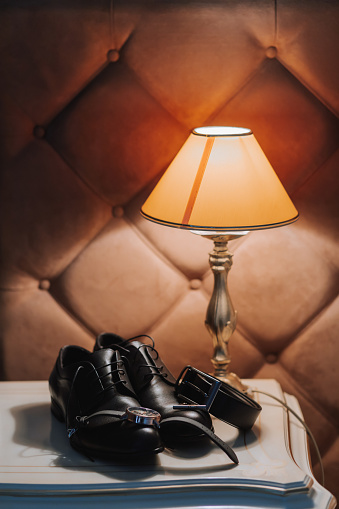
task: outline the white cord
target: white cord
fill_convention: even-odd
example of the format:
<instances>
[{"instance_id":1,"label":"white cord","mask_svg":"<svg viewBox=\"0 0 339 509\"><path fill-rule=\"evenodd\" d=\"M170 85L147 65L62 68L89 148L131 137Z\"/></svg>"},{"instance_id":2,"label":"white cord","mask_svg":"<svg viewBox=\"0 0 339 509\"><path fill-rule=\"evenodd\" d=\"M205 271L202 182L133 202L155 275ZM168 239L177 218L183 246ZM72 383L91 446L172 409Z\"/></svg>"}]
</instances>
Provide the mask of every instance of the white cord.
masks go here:
<instances>
[{"instance_id":1,"label":"white cord","mask_svg":"<svg viewBox=\"0 0 339 509\"><path fill-rule=\"evenodd\" d=\"M310 439L311 439L315 449L318 459L320 465L321 475L321 483L323 487L325 483L325 477L323 464L320 452L314 436L305 421L290 407L282 400L268 393L259 390L251 389L251 393L257 393L265 395L275 400L281 404L285 408L294 415L299 422L301 423Z\"/></svg>"}]
</instances>

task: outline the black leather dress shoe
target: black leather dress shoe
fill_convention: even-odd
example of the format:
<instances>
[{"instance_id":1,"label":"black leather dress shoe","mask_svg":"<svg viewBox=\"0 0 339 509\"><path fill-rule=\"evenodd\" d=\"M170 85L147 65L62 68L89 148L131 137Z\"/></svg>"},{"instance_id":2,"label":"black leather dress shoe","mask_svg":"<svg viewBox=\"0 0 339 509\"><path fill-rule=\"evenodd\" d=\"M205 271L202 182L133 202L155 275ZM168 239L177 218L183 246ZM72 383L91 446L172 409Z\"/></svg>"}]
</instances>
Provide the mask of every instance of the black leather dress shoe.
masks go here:
<instances>
[{"instance_id":1,"label":"black leather dress shoe","mask_svg":"<svg viewBox=\"0 0 339 509\"><path fill-rule=\"evenodd\" d=\"M68 436L73 448L90 457L118 457L131 458L159 453L164 449L157 427L153 425L156 421L149 420L140 421L140 418L133 421L133 412L126 409L139 409L140 405L126 373L124 362L119 352L109 348L92 353L78 346L66 346L61 349L57 360L49 379L49 386L51 397L51 408L54 415L61 421L66 421ZM148 409L140 409L144 412Z\"/></svg>"},{"instance_id":2,"label":"black leather dress shoe","mask_svg":"<svg viewBox=\"0 0 339 509\"><path fill-rule=\"evenodd\" d=\"M209 412L202 410L173 409L173 407L181 404L175 394L175 379L163 363L153 345L145 344L134 339L125 340L116 334L110 333L104 333L98 336L94 349L99 351L108 347L118 349L128 360L128 374L138 399L143 406L151 408L160 413L164 426L160 428L162 437L167 445L172 445L176 442L199 439L205 437L207 433L198 428L200 424L209 430L213 428ZM193 427L194 421L198 426ZM185 419L191 420L189 424Z\"/></svg>"}]
</instances>

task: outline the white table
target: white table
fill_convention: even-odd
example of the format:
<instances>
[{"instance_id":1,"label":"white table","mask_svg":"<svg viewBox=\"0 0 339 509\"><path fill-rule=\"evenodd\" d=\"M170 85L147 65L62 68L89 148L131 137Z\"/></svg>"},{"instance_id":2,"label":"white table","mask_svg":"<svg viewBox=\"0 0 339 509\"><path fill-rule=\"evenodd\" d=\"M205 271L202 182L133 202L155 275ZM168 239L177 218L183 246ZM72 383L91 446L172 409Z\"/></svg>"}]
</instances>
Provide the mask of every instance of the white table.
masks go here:
<instances>
[{"instance_id":1,"label":"white table","mask_svg":"<svg viewBox=\"0 0 339 509\"><path fill-rule=\"evenodd\" d=\"M115 507L120 509L139 508L205 508L273 508L332 509L337 506L334 497L319 484L313 477L309 462L307 436L298 420L272 399L260 394L255 396L264 409L251 431L244 433L214 418L215 432L235 449L240 463L236 467L221 450L212 444L196 445L173 451L167 450L142 464L123 464L115 462L91 461L73 450L69 445L64 424L59 423L50 413L48 382L0 382L0 507L11 509L23 508L102 508ZM300 416L301 411L295 398L282 392L280 385L273 380L245 380L251 387L270 393L285 400Z\"/></svg>"}]
</instances>

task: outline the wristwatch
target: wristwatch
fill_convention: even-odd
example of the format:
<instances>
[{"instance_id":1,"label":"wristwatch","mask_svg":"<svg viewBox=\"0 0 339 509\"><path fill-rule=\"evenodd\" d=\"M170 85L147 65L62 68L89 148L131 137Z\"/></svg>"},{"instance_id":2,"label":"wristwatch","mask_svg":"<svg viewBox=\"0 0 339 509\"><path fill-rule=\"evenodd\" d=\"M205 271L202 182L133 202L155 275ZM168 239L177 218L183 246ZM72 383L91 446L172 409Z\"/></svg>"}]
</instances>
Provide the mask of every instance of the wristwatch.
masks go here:
<instances>
[{"instance_id":1,"label":"wristwatch","mask_svg":"<svg viewBox=\"0 0 339 509\"><path fill-rule=\"evenodd\" d=\"M122 420L127 420L138 424L159 427L160 425L161 415L155 410L143 407L128 407L125 412L121 417Z\"/></svg>"},{"instance_id":2,"label":"wristwatch","mask_svg":"<svg viewBox=\"0 0 339 509\"><path fill-rule=\"evenodd\" d=\"M239 462L237 456L229 445L214 434L213 431L209 429L204 425L189 418L178 416L168 418L161 420L161 415L155 410L143 407L128 407L125 412L110 410L109 409L96 412L88 416L76 416L77 427L68 429L68 436L70 439L72 435L77 432L79 428L87 426L91 420L99 416L108 416L115 417L121 420L125 420L145 426L154 426L162 429L176 422L184 423L200 430L225 452L232 461L236 464Z\"/></svg>"},{"instance_id":3,"label":"wristwatch","mask_svg":"<svg viewBox=\"0 0 339 509\"><path fill-rule=\"evenodd\" d=\"M127 420L134 423L146 426L153 426L158 427L161 419L161 415L155 410L143 407L128 407L125 412L112 410L105 410L96 412L88 416L77 416L76 421L80 427L86 426L89 422L89 421L98 416L108 416L115 417L121 420Z\"/></svg>"}]
</instances>

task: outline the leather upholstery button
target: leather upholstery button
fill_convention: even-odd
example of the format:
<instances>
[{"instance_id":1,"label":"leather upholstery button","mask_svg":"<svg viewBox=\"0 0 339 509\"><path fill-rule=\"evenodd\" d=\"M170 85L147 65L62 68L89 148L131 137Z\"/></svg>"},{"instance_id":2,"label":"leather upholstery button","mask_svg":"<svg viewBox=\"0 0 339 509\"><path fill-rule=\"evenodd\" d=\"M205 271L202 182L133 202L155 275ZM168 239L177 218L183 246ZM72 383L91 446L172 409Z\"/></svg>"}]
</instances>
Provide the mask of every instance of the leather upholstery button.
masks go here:
<instances>
[{"instance_id":1,"label":"leather upholstery button","mask_svg":"<svg viewBox=\"0 0 339 509\"><path fill-rule=\"evenodd\" d=\"M266 50L266 54L267 58L275 58L277 55L278 51L276 47L274 46L269 46Z\"/></svg>"},{"instance_id":2,"label":"leather upholstery button","mask_svg":"<svg viewBox=\"0 0 339 509\"><path fill-rule=\"evenodd\" d=\"M115 62L119 60L120 56L119 52L117 50L111 49L113 50L109 50L107 54L107 58L109 62Z\"/></svg>"},{"instance_id":3,"label":"leather upholstery button","mask_svg":"<svg viewBox=\"0 0 339 509\"><path fill-rule=\"evenodd\" d=\"M112 209L112 213L113 217L118 218L122 218L124 215L124 210L122 206L114 206Z\"/></svg>"},{"instance_id":4,"label":"leather upholstery button","mask_svg":"<svg viewBox=\"0 0 339 509\"><path fill-rule=\"evenodd\" d=\"M277 48L275 46L271 46L266 49L266 54L267 58L273 59L274 58L277 56Z\"/></svg>"},{"instance_id":5,"label":"leather upholstery button","mask_svg":"<svg viewBox=\"0 0 339 509\"><path fill-rule=\"evenodd\" d=\"M276 363L278 359L278 356L277 355L272 353L273 354L267 354L265 358L267 363L272 364Z\"/></svg>"},{"instance_id":6,"label":"leather upholstery button","mask_svg":"<svg viewBox=\"0 0 339 509\"><path fill-rule=\"evenodd\" d=\"M33 132L34 136L39 139L41 139L45 137L46 131L44 127L42 126L35 126Z\"/></svg>"},{"instance_id":7,"label":"leather upholstery button","mask_svg":"<svg viewBox=\"0 0 339 509\"><path fill-rule=\"evenodd\" d=\"M202 283L200 279L192 279L190 282L190 288L194 290L198 289L200 288Z\"/></svg>"},{"instance_id":8,"label":"leather upholstery button","mask_svg":"<svg viewBox=\"0 0 339 509\"><path fill-rule=\"evenodd\" d=\"M50 286L50 281L46 279L47 280L41 280L39 284L39 288L42 290L49 290Z\"/></svg>"}]
</instances>

